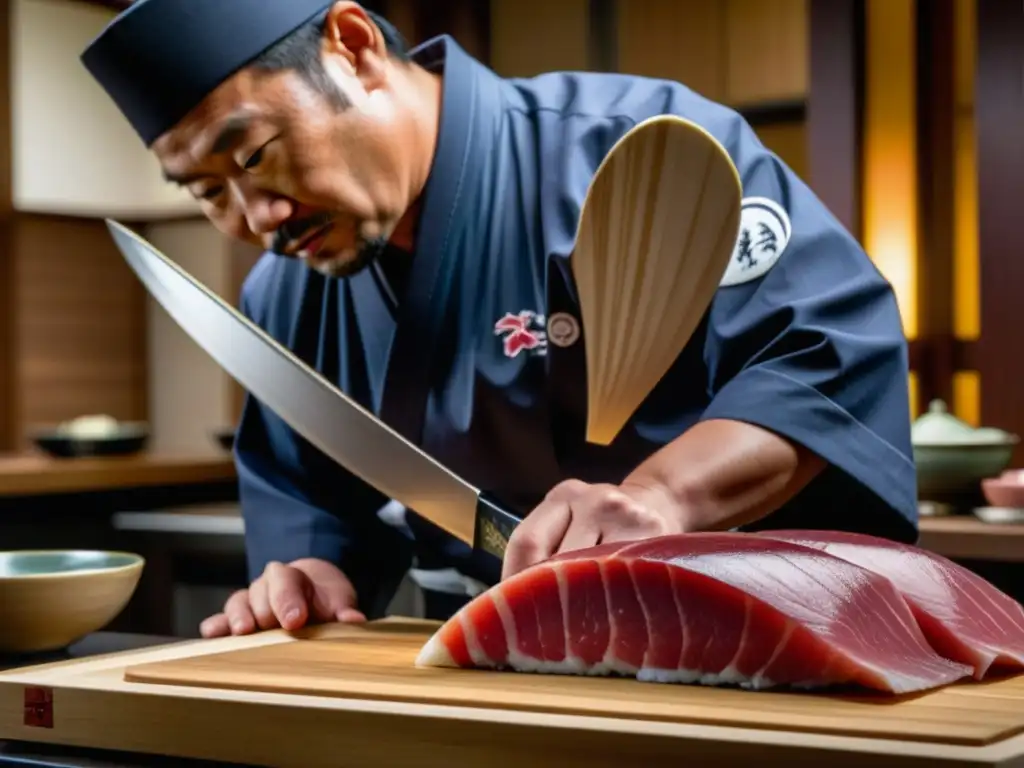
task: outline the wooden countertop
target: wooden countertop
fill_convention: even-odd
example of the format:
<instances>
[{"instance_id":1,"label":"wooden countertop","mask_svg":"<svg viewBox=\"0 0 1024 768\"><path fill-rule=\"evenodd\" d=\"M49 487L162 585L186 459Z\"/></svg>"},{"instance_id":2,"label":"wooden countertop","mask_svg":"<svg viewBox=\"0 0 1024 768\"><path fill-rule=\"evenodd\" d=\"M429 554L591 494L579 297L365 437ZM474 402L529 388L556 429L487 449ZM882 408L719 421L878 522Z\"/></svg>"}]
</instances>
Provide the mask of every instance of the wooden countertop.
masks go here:
<instances>
[{"instance_id":1,"label":"wooden countertop","mask_svg":"<svg viewBox=\"0 0 1024 768\"><path fill-rule=\"evenodd\" d=\"M938 517L922 517L919 522L921 547L950 558L971 559L1024 563L1024 525L986 523L972 516L964 515Z\"/></svg>"},{"instance_id":2,"label":"wooden countertop","mask_svg":"<svg viewBox=\"0 0 1024 768\"><path fill-rule=\"evenodd\" d=\"M203 455L190 454L178 455L165 455L144 453L127 457L57 459L41 454L0 454L0 497L115 490L147 486L166 486L229 481L237 477L232 457L227 451Z\"/></svg>"}]
</instances>

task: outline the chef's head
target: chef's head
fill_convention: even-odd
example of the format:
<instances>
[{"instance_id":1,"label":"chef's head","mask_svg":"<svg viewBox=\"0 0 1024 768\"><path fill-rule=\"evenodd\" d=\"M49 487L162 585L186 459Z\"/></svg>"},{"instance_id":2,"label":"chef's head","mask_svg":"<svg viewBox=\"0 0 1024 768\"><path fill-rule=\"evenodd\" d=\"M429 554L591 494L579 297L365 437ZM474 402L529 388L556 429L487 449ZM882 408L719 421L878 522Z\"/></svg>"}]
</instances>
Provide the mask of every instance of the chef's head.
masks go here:
<instances>
[{"instance_id":1,"label":"chef's head","mask_svg":"<svg viewBox=\"0 0 1024 768\"><path fill-rule=\"evenodd\" d=\"M440 96L438 79L408 60L403 39L389 23L353 1L310 0L138 0L110 24L84 52L81 59L159 161L169 182L181 185L199 200L204 213L220 231L286 255L307 258L311 266L331 274L349 274L370 262L389 238L412 226L407 215L425 183L433 156Z\"/></svg>"}]
</instances>

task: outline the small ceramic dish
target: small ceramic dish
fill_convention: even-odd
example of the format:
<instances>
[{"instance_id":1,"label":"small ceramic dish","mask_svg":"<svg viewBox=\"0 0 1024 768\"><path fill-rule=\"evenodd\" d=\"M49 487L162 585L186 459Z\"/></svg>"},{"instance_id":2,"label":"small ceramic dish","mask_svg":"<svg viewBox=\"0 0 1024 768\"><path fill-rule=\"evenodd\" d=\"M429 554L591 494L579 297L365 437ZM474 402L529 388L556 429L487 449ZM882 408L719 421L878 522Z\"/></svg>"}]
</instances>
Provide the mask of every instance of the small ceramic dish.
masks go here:
<instances>
[{"instance_id":1,"label":"small ceramic dish","mask_svg":"<svg viewBox=\"0 0 1024 768\"><path fill-rule=\"evenodd\" d=\"M137 587L145 562L140 555L124 552L88 550L14 550L0 553L0 653L17 654L56 651L107 625L124 609Z\"/></svg>"},{"instance_id":2,"label":"small ceramic dish","mask_svg":"<svg viewBox=\"0 0 1024 768\"><path fill-rule=\"evenodd\" d=\"M912 447L917 470L919 498L926 499L951 495L977 493L982 479L998 476L1007 469L1019 440L1018 436L999 429L988 427L974 428L947 412L945 403L939 399L930 403L928 412L920 416L912 426Z\"/></svg>"},{"instance_id":3,"label":"small ceramic dish","mask_svg":"<svg viewBox=\"0 0 1024 768\"><path fill-rule=\"evenodd\" d=\"M974 513L976 517L984 522L992 524L1020 524L1024 523L1024 509L1020 508L992 507L982 507L974 509Z\"/></svg>"},{"instance_id":4,"label":"small ceramic dish","mask_svg":"<svg viewBox=\"0 0 1024 768\"><path fill-rule=\"evenodd\" d=\"M984 495L988 503L994 507L1024 509L1024 475L1018 471L1008 471L997 477L983 479L981 482Z\"/></svg>"}]
</instances>

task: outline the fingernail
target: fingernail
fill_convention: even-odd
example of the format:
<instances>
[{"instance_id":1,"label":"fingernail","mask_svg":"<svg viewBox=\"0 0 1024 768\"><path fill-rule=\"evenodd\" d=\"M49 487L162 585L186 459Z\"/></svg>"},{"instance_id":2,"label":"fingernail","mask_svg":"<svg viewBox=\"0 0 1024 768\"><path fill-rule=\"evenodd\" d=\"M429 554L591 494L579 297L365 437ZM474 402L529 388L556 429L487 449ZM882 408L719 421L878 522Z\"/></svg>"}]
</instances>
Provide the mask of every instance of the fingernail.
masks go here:
<instances>
[{"instance_id":1,"label":"fingernail","mask_svg":"<svg viewBox=\"0 0 1024 768\"><path fill-rule=\"evenodd\" d=\"M244 622L240 620L233 620L230 624L232 631L236 633L242 633L245 628Z\"/></svg>"},{"instance_id":2,"label":"fingernail","mask_svg":"<svg viewBox=\"0 0 1024 768\"><path fill-rule=\"evenodd\" d=\"M300 612L298 608L292 608L287 610L284 616L284 621L291 623L299 620Z\"/></svg>"}]
</instances>

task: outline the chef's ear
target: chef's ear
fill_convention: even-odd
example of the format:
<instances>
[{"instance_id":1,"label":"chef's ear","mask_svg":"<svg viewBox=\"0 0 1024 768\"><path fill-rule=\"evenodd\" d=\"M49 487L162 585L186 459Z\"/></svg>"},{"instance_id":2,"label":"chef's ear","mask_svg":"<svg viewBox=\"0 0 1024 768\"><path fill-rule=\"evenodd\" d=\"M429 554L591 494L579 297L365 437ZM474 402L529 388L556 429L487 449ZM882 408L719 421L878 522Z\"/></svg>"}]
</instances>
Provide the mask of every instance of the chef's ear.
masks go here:
<instances>
[{"instance_id":1,"label":"chef's ear","mask_svg":"<svg viewBox=\"0 0 1024 768\"><path fill-rule=\"evenodd\" d=\"M382 84L384 75L384 64L388 57L386 41L381 31L359 3L348 0L338 0L328 10L324 21L323 36L324 54L338 56L345 60L352 74L361 80L367 91L372 90Z\"/></svg>"}]
</instances>

